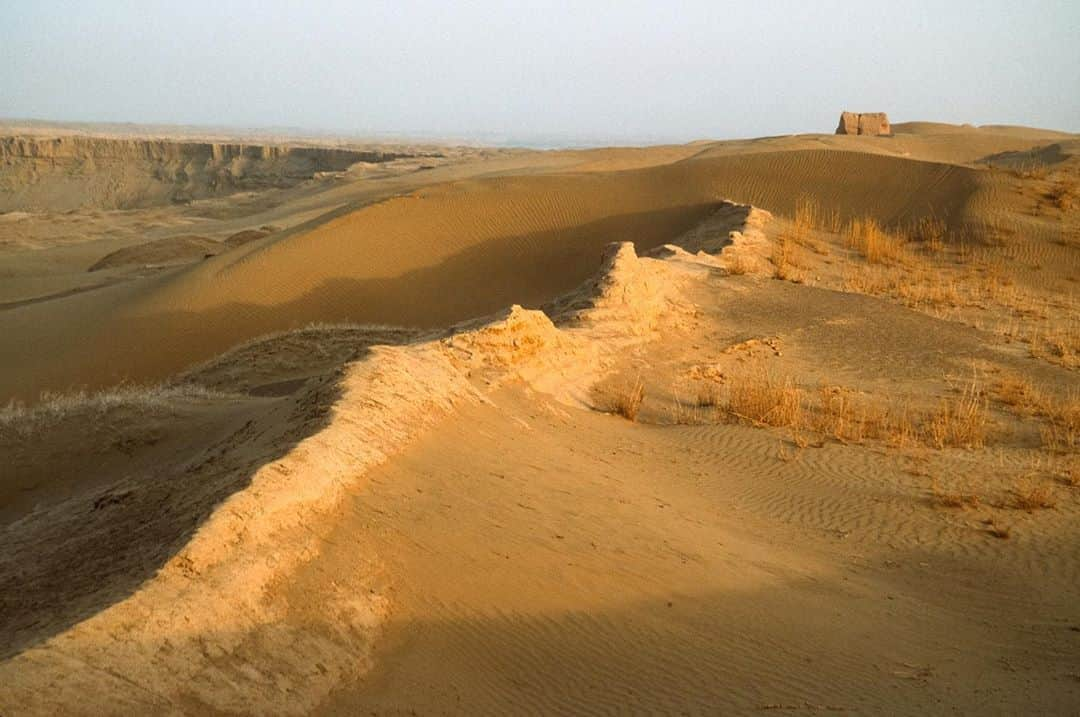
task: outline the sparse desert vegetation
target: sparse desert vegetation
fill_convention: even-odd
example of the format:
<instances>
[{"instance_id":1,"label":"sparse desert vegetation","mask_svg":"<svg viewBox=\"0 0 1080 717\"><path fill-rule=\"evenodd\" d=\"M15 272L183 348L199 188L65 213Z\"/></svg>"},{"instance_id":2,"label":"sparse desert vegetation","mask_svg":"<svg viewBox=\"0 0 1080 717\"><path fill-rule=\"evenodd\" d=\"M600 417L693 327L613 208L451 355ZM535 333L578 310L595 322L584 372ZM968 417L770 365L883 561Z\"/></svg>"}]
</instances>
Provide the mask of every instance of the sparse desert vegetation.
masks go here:
<instances>
[{"instance_id":1,"label":"sparse desert vegetation","mask_svg":"<svg viewBox=\"0 0 1080 717\"><path fill-rule=\"evenodd\" d=\"M1020 481L1010 490L1010 499L1006 506L1014 509L1030 511L1051 509L1057 507L1057 501L1052 487L1045 483L1037 482L1029 477Z\"/></svg>"},{"instance_id":2,"label":"sparse desert vegetation","mask_svg":"<svg viewBox=\"0 0 1080 717\"><path fill-rule=\"evenodd\" d=\"M861 254L870 264L891 263L901 262L907 259L907 254L902 237L896 233L885 230L874 218L867 217L850 220L844 230L845 239L849 247Z\"/></svg>"},{"instance_id":3,"label":"sparse desert vegetation","mask_svg":"<svg viewBox=\"0 0 1080 717\"><path fill-rule=\"evenodd\" d=\"M727 374L722 382L705 382L698 387L698 406L714 409L714 420L733 420L757 426L789 428L796 432L808 431L844 443L861 443L865 441L882 441L895 446L925 445L935 448L979 448L985 444L991 423L988 400L978 381L973 381L932 402L932 407L915 408L909 400L893 400L873 396L837 385L821 385L815 391L802 386L794 376L771 369L763 362L756 362Z\"/></svg>"},{"instance_id":4,"label":"sparse desert vegetation","mask_svg":"<svg viewBox=\"0 0 1080 717\"><path fill-rule=\"evenodd\" d=\"M1011 374L1003 377L996 383L995 397L1021 416L1030 416L1039 420L1043 447L1055 453L1071 453L1080 447L1080 392L1073 388L1069 388L1059 393L1051 393L1038 388L1028 379L1019 375Z\"/></svg>"},{"instance_id":5,"label":"sparse desert vegetation","mask_svg":"<svg viewBox=\"0 0 1080 717\"><path fill-rule=\"evenodd\" d=\"M801 280L796 261L796 249L792 240L785 235L780 235L777 239L770 259L774 267L774 274L775 278L786 281L792 281L797 283Z\"/></svg>"},{"instance_id":6,"label":"sparse desert vegetation","mask_svg":"<svg viewBox=\"0 0 1080 717\"><path fill-rule=\"evenodd\" d=\"M593 388L597 403L601 410L618 415L630 421L636 421L645 396L645 385L641 378L637 377L631 381L602 388Z\"/></svg>"},{"instance_id":7,"label":"sparse desert vegetation","mask_svg":"<svg viewBox=\"0 0 1080 717\"><path fill-rule=\"evenodd\" d=\"M938 253L944 250L948 231L947 224L942 220L934 216L926 216L919 219L913 226L909 234L912 240L916 241L922 248L931 253Z\"/></svg>"},{"instance_id":8,"label":"sparse desert vegetation","mask_svg":"<svg viewBox=\"0 0 1080 717\"><path fill-rule=\"evenodd\" d=\"M1010 169L1010 173L1015 177L1026 180L1042 180L1046 178L1048 174L1047 166L1042 162L1035 160L1030 160L1017 164Z\"/></svg>"},{"instance_id":9,"label":"sparse desert vegetation","mask_svg":"<svg viewBox=\"0 0 1080 717\"><path fill-rule=\"evenodd\" d=\"M812 260L812 254L802 258L801 274L817 274L816 283L858 293L890 298L936 317L968 324L1000 334L1006 341L1026 344L1034 357L1068 367L1080 366L1080 316L1074 288L1062 293L1047 293L1030 284L1016 281L1015 261L1006 257L1015 249L1025 230L1010 227L1009 222L998 219L973 222L955 231L938 217L923 217L908 227L885 228L872 218L854 219L832 238L863 260L848 261L838 270ZM792 274L790 252L785 251L785 269L778 274ZM831 235L819 233L817 241L823 241Z\"/></svg>"},{"instance_id":10,"label":"sparse desert vegetation","mask_svg":"<svg viewBox=\"0 0 1080 717\"><path fill-rule=\"evenodd\" d=\"M729 274L736 275L745 275L751 271L751 267L747 259L740 255L736 255L728 260L726 264L726 269Z\"/></svg>"},{"instance_id":11,"label":"sparse desert vegetation","mask_svg":"<svg viewBox=\"0 0 1080 717\"><path fill-rule=\"evenodd\" d=\"M1074 457L1061 467L1057 473L1062 483L1071 488L1075 488L1080 487L1080 459Z\"/></svg>"},{"instance_id":12,"label":"sparse desert vegetation","mask_svg":"<svg viewBox=\"0 0 1080 717\"><path fill-rule=\"evenodd\" d=\"M1047 194L1047 197L1056 208L1062 211L1069 211L1076 205L1077 197L1080 196L1080 189L1076 178L1071 176L1058 178L1053 186Z\"/></svg>"},{"instance_id":13,"label":"sparse desert vegetation","mask_svg":"<svg viewBox=\"0 0 1080 717\"><path fill-rule=\"evenodd\" d=\"M93 423L107 413L118 411L131 411L137 414L148 411L168 411L181 402L221 400L228 397L224 394L193 384L168 385L160 384L151 386L123 385L106 390L90 393L83 391L60 393L45 392L33 405L13 400L0 410L0 437L5 433L28 439L38 432L61 421L72 418L82 422Z\"/></svg>"},{"instance_id":14,"label":"sparse desert vegetation","mask_svg":"<svg viewBox=\"0 0 1080 717\"><path fill-rule=\"evenodd\" d=\"M782 375L770 370L764 364L756 364L742 374L728 378L724 386L724 397L717 405L720 411L728 417L756 425L780 427L801 427L803 420L803 394L791 376Z\"/></svg>"},{"instance_id":15,"label":"sparse desert vegetation","mask_svg":"<svg viewBox=\"0 0 1080 717\"><path fill-rule=\"evenodd\" d=\"M988 402L978 384L974 381L967 385L956 395L942 400L936 410L931 412L925 420L925 434L936 448L940 449L949 446L975 448L984 446L989 422Z\"/></svg>"},{"instance_id":16,"label":"sparse desert vegetation","mask_svg":"<svg viewBox=\"0 0 1080 717\"><path fill-rule=\"evenodd\" d=\"M840 232L843 226L840 211L834 207L826 208L813 197L803 195L796 200L790 235L791 239L798 244L804 245L820 253L824 245L814 237L815 230L836 233Z\"/></svg>"},{"instance_id":17,"label":"sparse desert vegetation","mask_svg":"<svg viewBox=\"0 0 1080 717\"><path fill-rule=\"evenodd\" d=\"M957 491L951 492L943 490L936 482L931 487L931 494L935 503L941 507L957 509L977 508L981 505L982 501L978 495L972 491Z\"/></svg>"}]
</instances>

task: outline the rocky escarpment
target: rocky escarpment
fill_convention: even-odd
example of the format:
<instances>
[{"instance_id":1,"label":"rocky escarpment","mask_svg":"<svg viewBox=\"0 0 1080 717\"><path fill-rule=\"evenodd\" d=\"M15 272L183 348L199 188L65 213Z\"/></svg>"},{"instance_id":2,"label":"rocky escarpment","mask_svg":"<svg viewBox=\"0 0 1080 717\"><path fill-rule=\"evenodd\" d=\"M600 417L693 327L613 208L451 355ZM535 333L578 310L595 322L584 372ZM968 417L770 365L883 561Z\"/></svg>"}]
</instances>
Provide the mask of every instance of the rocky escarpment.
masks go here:
<instances>
[{"instance_id":1,"label":"rocky escarpment","mask_svg":"<svg viewBox=\"0 0 1080 717\"><path fill-rule=\"evenodd\" d=\"M340 172L359 162L378 163L415 155L376 149L364 149L200 142L148 139L110 139L75 136L48 138L0 136L0 211L23 210L45 210L62 211L84 207L113 209L141 207L180 202L241 191L289 187L325 172Z\"/></svg>"}]
</instances>

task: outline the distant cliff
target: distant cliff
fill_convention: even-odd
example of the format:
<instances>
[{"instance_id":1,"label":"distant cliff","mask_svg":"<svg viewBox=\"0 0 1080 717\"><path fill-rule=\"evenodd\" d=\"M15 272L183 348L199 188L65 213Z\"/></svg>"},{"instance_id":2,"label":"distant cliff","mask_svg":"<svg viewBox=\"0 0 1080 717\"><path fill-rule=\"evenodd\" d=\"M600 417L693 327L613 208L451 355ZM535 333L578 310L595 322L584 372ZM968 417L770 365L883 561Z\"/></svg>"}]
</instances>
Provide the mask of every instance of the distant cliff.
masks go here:
<instances>
[{"instance_id":1,"label":"distant cliff","mask_svg":"<svg viewBox=\"0 0 1080 717\"><path fill-rule=\"evenodd\" d=\"M55 138L23 137L0 137L0 211L23 210L63 211L83 207L112 209L142 207L178 202L241 191L293 186L322 172L344 171L357 162L382 162L414 155L384 151L274 145L195 142L149 139L109 139L75 136Z\"/></svg>"}]
</instances>

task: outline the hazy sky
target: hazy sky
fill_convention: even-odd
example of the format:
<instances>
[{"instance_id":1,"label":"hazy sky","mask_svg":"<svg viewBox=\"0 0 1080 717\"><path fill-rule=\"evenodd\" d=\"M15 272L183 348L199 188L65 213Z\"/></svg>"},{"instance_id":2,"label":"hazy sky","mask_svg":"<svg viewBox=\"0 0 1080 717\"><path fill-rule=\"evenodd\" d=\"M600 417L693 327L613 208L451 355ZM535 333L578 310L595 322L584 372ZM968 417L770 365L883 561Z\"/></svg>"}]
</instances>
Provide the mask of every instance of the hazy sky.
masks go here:
<instances>
[{"instance_id":1,"label":"hazy sky","mask_svg":"<svg viewBox=\"0 0 1080 717\"><path fill-rule=\"evenodd\" d=\"M1011 123L1080 131L1080 0L952 2L787 2L763 0L672 2L452 2L392 0L387 2L182 0L93 1L0 0L0 117L205 124L526 139L553 135L588 140L680 140L834 130L840 110L888 111L893 122L914 119L977 123Z\"/></svg>"}]
</instances>

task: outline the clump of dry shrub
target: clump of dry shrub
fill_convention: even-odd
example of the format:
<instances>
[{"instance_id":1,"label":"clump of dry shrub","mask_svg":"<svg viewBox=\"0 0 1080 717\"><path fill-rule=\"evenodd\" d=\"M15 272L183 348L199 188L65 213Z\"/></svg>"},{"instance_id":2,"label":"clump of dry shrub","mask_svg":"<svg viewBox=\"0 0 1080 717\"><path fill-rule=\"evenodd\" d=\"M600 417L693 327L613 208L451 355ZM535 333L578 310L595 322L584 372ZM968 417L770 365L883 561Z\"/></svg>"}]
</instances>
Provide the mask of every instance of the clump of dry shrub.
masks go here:
<instances>
[{"instance_id":1,"label":"clump of dry shrub","mask_svg":"<svg viewBox=\"0 0 1080 717\"><path fill-rule=\"evenodd\" d=\"M1030 352L1033 357L1038 358L1069 367L1080 365L1080 331L1074 321L1073 322L1064 326L1059 325L1038 329L1030 335Z\"/></svg>"},{"instance_id":2,"label":"clump of dry shrub","mask_svg":"<svg viewBox=\"0 0 1080 717\"><path fill-rule=\"evenodd\" d=\"M1080 192L1078 191L1077 180L1072 177L1064 177L1057 180L1046 196L1054 206L1063 211L1072 209Z\"/></svg>"},{"instance_id":3,"label":"clump of dry shrub","mask_svg":"<svg viewBox=\"0 0 1080 717\"><path fill-rule=\"evenodd\" d=\"M1080 449L1080 391L1072 390L1060 395L1049 394L1035 386L1030 380L1015 374L1009 374L1000 378L995 385L995 397L1021 415L1035 415L1043 418L1044 422L1040 430L1043 446L1047 450L1060 453L1072 453Z\"/></svg>"},{"instance_id":4,"label":"clump of dry shrub","mask_svg":"<svg viewBox=\"0 0 1080 717\"><path fill-rule=\"evenodd\" d=\"M9 431L19 436L26 437L68 418L76 418L83 421L93 421L113 411L120 410L148 411L153 410L167 410L179 402L218 399L226 395L195 384L187 383L174 385L123 385L94 393L79 391L64 393L43 392L38 403L30 406L20 402L10 402L6 407L0 408L0 434Z\"/></svg>"},{"instance_id":5,"label":"clump of dry shrub","mask_svg":"<svg viewBox=\"0 0 1080 717\"><path fill-rule=\"evenodd\" d=\"M1059 469L1057 474L1062 483L1070 487L1075 488L1080 487L1080 459L1075 457Z\"/></svg>"},{"instance_id":6,"label":"clump of dry shrub","mask_svg":"<svg viewBox=\"0 0 1080 717\"><path fill-rule=\"evenodd\" d=\"M791 280L797 281L799 276L795 269L793 257L794 257L794 248L791 241L786 236L782 235L777 238L770 259L774 265L774 274L775 278L786 281Z\"/></svg>"},{"instance_id":7,"label":"clump of dry shrub","mask_svg":"<svg viewBox=\"0 0 1080 717\"><path fill-rule=\"evenodd\" d=\"M1080 449L1080 393L1074 391L1058 399L1048 399L1045 408L1046 423L1041 432L1044 448L1055 452L1072 453Z\"/></svg>"},{"instance_id":8,"label":"clump of dry shrub","mask_svg":"<svg viewBox=\"0 0 1080 717\"><path fill-rule=\"evenodd\" d=\"M1016 165L1010 170L1014 177L1025 179L1045 179L1047 175L1048 171L1045 164L1036 160L1032 160Z\"/></svg>"},{"instance_id":9,"label":"clump of dry shrub","mask_svg":"<svg viewBox=\"0 0 1080 717\"><path fill-rule=\"evenodd\" d=\"M673 424L680 425L696 425L705 422L700 407L700 402L698 406L688 403L684 403L681 399L678 390L673 388L673 399L672 406L670 410L670 417ZM699 401L702 400L699 394Z\"/></svg>"},{"instance_id":10,"label":"clump of dry shrub","mask_svg":"<svg viewBox=\"0 0 1080 717\"><path fill-rule=\"evenodd\" d=\"M860 253L871 263L901 262L907 258L907 254L902 237L889 232L879 225L875 219L867 217L862 219L853 219L845 228L845 236L849 246Z\"/></svg>"},{"instance_id":11,"label":"clump of dry shrub","mask_svg":"<svg viewBox=\"0 0 1080 717\"><path fill-rule=\"evenodd\" d=\"M723 417L756 425L789 428L796 432L806 430L843 442L858 443L868 440L883 440L895 446L923 444L940 449L948 447L976 448L984 445L990 420L988 403L975 381L958 395L945 398L935 410L928 412L915 410L907 403L886 403L852 390L836 386L822 386L815 394L800 388L793 377L768 370L763 364L750 365L746 371L729 376L722 392L708 398Z\"/></svg>"},{"instance_id":12,"label":"clump of dry shrub","mask_svg":"<svg viewBox=\"0 0 1080 717\"><path fill-rule=\"evenodd\" d=\"M941 449L949 446L975 448L984 446L989 420L989 412L988 401L974 381L963 390L960 396L943 400L937 410L930 414L925 424L926 433L934 447Z\"/></svg>"},{"instance_id":13,"label":"clump of dry shrub","mask_svg":"<svg viewBox=\"0 0 1080 717\"><path fill-rule=\"evenodd\" d=\"M1026 413L1035 413L1044 409L1046 400L1045 395L1035 387L1031 381L1024 377L1017 374L1006 374L997 380L994 386L995 397L1001 402L1019 412Z\"/></svg>"},{"instance_id":14,"label":"clump of dry shrub","mask_svg":"<svg viewBox=\"0 0 1080 717\"><path fill-rule=\"evenodd\" d=\"M1011 489L1009 502L1002 507L1030 511L1056 508L1057 500L1051 487L1043 483L1038 483L1030 479L1025 481L1020 481Z\"/></svg>"},{"instance_id":15,"label":"clump of dry shrub","mask_svg":"<svg viewBox=\"0 0 1080 717\"><path fill-rule=\"evenodd\" d=\"M931 493L934 503L942 507L959 509L964 508L976 508L981 504L981 500L979 496L972 491L957 490L955 491L947 491L941 488L936 479L931 486Z\"/></svg>"},{"instance_id":16,"label":"clump of dry shrub","mask_svg":"<svg viewBox=\"0 0 1080 717\"><path fill-rule=\"evenodd\" d=\"M810 239L811 232L816 229L827 231L833 233L838 233L843 229L839 210L835 208L825 208L813 198L808 196L803 196L797 199L793 219L792 238L799 243L808 244L814 244Z\"/></svg>"},{"instance_id":17,"label":"clump of dry shrub","mask_svg":"<svg viewBox=\"0 0 1080 717\"><path fill-rule=\"evenodd\" d=\"M720 410L729 417L748 422L752 424L779 427L797 427L801 425L803 402L802 393L791 376L782 376L759 363L753 365L746 373L737 375L728 381L726 399L719 406Z\"/></svg>"},{"instance_id":18,"label":"clump of dry shrub","mask_svg":"<svg viewBox=\"0 0 1080 717\"><path fill-rule=\"evenodd\" d=\"M840 228L840 216L837 210L825 210L812 198L803 196L796 201L794 213L790 225L779 234L770 258L775 267L774 274L776 278L802 283L803 277L795 268L807 268L796 259L795 245L805 247L820 255L827 255L829 250L826 244L814 238L814 231L818 229L834 232L838 232Z\"/></svg>"},{"instance_id":19,"label":"clump of dry shrub","mask_svg":"<svg viewBox=\"0 0 1080 717\"><path fill-rule=\"evenodd\" d=\"M745 275L751 271L751 266L745 256L736 253L727 258L725 265L726 272L732 275Z\"/></svg>"},{"instance_id":20,"label":"clump of dry shrub","mask_svg":"<svg viewBox=\"0 0 1080 717\"><path fill-rule=\"evenodd\" d=\"M631 421L636 421L638 415L645 396L645 385L639 376L632 382L624 384L597 393L602 410L619 415Z\"/></svg>"},{"instance_id":21,"label":"clump of dry shrub","mask_svg":"<svg viewBox=\"0 0 1080 717\"><path fill-rule=\"evenodd\" d=\"M700 407L715 407L719 405L721 400L721 393L719 384L712 381L708 381L699 386L697 398L697 405Z\"/></svg>"},{"instance_id":22,"label":"clump of dry shrub","mask_svg":"<svg viewBox=\"0 0 1080 717\"><path fill-rule=\"evenodd\" d=\"M811 427L819 433L844 442L860 442L864 440L885 438L889 433L890 416L882 404L870 400L857 392L837 386L821 386L817 394L818 402L811 416Z\"/></svg>"},{"instance_id":23,"label":"clump of dry shrub","mask_svg":"<svg viewBox=\"0 0 1080 717\"><path fill-rule=\"evenodd\" d=\"M910 233L912 238L928 250L935 253L941 252L944 248L947 229L945 222L934 216L926 216L916 222Z\"/></svg>"}]
</instances>

